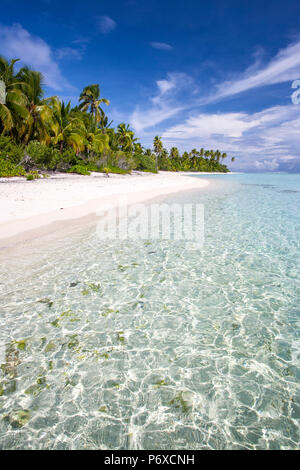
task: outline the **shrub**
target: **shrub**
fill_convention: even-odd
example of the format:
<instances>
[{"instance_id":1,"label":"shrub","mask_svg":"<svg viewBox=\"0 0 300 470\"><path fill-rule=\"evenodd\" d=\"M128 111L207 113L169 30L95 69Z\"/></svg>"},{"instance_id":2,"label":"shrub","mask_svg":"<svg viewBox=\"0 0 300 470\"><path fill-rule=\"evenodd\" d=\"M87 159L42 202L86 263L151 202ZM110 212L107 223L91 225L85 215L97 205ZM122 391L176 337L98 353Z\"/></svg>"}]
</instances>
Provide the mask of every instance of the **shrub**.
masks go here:
<instances>
[{"instance_id":1,"label":"shrub","mask_svg":"<svg viewBox=\"0 0 300 470\"><path fill-rule=\"evenodd\" d=\"M68 173L74 173L82 175L89 175L91 174L87 166L82 165L78 164L73 166L68 170Z\"/></svg>"},{"instance_id":2,"label":"shrub","mask_svg":"<svg viewBox=\"0 0 300 470\"><path fill-rule=\"evenodd\" d=\"M131 173L130 170L126 170L122 168L115 166L107 166L98 168L90 165L87 165L87 167L90 171L97 172L105 173L122 174L129 174Z\"/></svg>"},{"instance_id":3,"label":"shrub","mask_svg":"<svg viewBox=\"0 0 300 470\"><path fill-rule=\"evenodd\" d=\"M41 178L40 177L39 173L37 171L33 170L34 171L29 171L31 172L27 174L26 178L28 181L33 180Z\"/></svg>"},{"instance_id":4,"label":"shrub","mask_svg":"<svg viewBox=\"0 0 300 470\"><path fill-rule=\"evenodd\" d=\"M130 174L130 170L128 170L122 169L124 168L110 166L103 169L102 171L106 173L121 174Z\"/></svg>"},{"instance_id":5,"label":"shrub","mask_svg":"<svg viewBox=\"0 0 300 470\"><path fill-rule=\"evenodd\" d=\"M4 159L16 164L20 163L24 155L24 148L20 145L15 144L12 139L11 137L5 136L0 136L0 157L4 158Z\"/></svg>"},{"instance_id":6,"label":"shrub","mask_svg":"<svg viewBox=\"0 0 300 470\"><path fill-rule=\"evenodd\" d=\"M25 176L26 174L25 170L22 166L18 166L2 158L0 158L0 177L6 177Z\"/></svg>"},{"instance_id":7,"label":"shrub","mask_svg":"<svg viewBox=\"0 0 300 470\"><path fill-rule=\"evenodd\" d=\"M76 165L82 165L82 159L76 157L76 154L74 150L70 148L71 149L67 149L60 154L58 154L58 160L55 169L60 170L66 170Z\"/></svg>"},{"instance_id":8,"label":"shrub","mask_svg":"<svg viewBox=\"0 0 300 470\"><path fill-rule=\"evenodd\" d=\"M155 157L153 155L149 155L140 153L138 154L134 154L133 157L136 163L136 169L139 170L156 173Z\"/></svg>"},{"instance_id":9,"label":"shrub","mask_svg":"<svg viewBox=\"0 0 300 470\"><path fill-rule=\"evenodd\" d=\"M33 141L28 144L26 148L26 152L29 156L33 165L43 169L50 170L55 170L60 161L62 157L58 150L40 143L37 141Z\"/></svg>"}]
</instances>

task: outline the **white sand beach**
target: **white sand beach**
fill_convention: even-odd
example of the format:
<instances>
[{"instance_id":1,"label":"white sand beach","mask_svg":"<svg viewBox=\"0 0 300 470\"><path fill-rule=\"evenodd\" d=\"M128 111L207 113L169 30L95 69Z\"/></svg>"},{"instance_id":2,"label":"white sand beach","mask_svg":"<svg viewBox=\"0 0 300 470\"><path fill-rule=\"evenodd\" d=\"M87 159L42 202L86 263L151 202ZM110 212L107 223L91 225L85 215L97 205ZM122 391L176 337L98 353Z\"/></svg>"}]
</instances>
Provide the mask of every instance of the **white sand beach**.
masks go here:
<instances>
[{"instance_id":1,"label":"white sand beach","mask_svg":"<svg viewBox=\"0 0 300 470\"><path fill-rule=\"evenodd\" d=\"M51 223L58 222L70 221L94 214L98 211L110 209L122 203L132 204L140 203L153 198L176 192L203 188L209 184L208 180L194 178L181 173L163 172L156 175L146 173L134 172L130 175L112 175L108 178L105 174L93 173L89 176L65 174L56 174L46 179L40 179L32 181L28 181L23 178L12 178L8 179L0 178L0 209L1 213L0 232L0 248L6 247L14 243L21 242L49 232ZM51 230L55 230L54 225Z\"/></svg>"}]
</instances>

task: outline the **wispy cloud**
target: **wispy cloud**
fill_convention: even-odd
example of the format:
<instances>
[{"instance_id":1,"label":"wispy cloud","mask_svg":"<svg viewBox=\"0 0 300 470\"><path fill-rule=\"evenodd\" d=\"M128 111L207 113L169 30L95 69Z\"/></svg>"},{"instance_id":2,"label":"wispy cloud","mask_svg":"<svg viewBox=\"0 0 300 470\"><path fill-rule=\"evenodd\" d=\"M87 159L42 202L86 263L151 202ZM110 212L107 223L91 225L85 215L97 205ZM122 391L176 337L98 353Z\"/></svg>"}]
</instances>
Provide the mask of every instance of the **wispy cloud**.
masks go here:
<instances>
[{"instance_id":1,"label":"wispy cloud","mask_svg":"<svg viewBox=\"0 0 300 470\"><path fill-rule=\"evenodd\" d=\"M81 60L83 56L85 50L83 47L79 48L65 47L56 50L55 54L58 60L66 59L73 60Z\"/></svg>"},{"instance_id":2,"label":"wispy cloud","mask_svg":"<svg viewBox=\"0 0 300 470\"><path fill-rule=\"evenodd\" d=\"M136 107L129 120L145 141L150 143L155 133L162 135L166 147L178 146L181 151L195 147L218 148L236 157L235 168L242 170L262 170L273 171L279 169L296 170L300 171L300 105L273 106L259 112L252 113L242 112L208 112L207 105L255 88L291 81L300 77L300 40L281 50L267 64L263 65L265 50L259 49L253 54L254 63L239 76L218 84L208 93L208 97L201 95L192 77L185 74L168 74L166 78L156 81L157 93L149 98L150 106L144 108Z\"/></svg>"},{"instance_id":3,"label":"wispy cloud","mask_svg":"<svg viewBox=\"0 0 300 470\"><path fill-rule=\"evenodd\" d=\"M263 67L258 67L261 63L261 56L259 53L254 64L254 65L250 67L240 76L219 84L215 92L211 94L208 98L203 100L203 103L208 103L241 93L254 88L290 81L300 77L300 42L296 42L281 50L277 54L268 64Z\"/></svg>"},{"instance_id":4,"label":"wispy cloud","mask_svg":"<svg viewBox=\"0 0 300 470\"><path fill-rule=\"evenodd\" d=\"M162 133L163 140L168 147L175 145L182 149L197 147L218 148L229 153L229 155L238 157L234 167L241 169L273 171L277 169L300 169L300 158L299 154L300 142L299 126L300 126L299 108L293 105L272 107L257 113L200 113L189 117L181 123L170 127Z\"/></svg>"},{"instance_id":5,"label":"wispy cloud","mask_svg":"<svg viewBox=\"0 0 300 470\"><path fill-rule=\"evenodd\" d=\"M161 50L166 51L172 50L173 48L172 46L166 43L162 42L151 42L149 43L151 47L157 49Z\"/></svg>"},{"instance_id":6,"label":"wispy cloud","mask_svg":"<svg viewBox=\"0 0 300 470\"><path fill-rule=\"evenodd\" d=\"M156 84L158 91L150 100L151 106L146 109L141 109L138 105L129 118L131 124L137 132L142 132L146 129L153 127L162 122L176 115L181 111L186 108L187 105L178 104L176 98L177 93L181 92L183 97L187 89L191 91L195 85L193 79L185 73L169 73L166 79L156 81Z\"/></svg>"},{"instance_id":7,"label":"wispy cloud","mask_svg":"<svg viewBox=\"0 0 300 470\"><path fill-rule=\"evenodd\" d=\"M99 30L102 34L107 34L114 30L116 28L117 24L113 19L108 16L100 16L98 17L97 18L97 23Z\"/></svg>"},{"instance_id":8,"label":"wispy cloud","mask_svg":"<svg viewBox=\"0 0 300 470\"><path fill-rule=\"evenodd\" d=\"M24 64L30 65L33 68L42 72L47 85L55 90L60 91L66 87L71 89L71 86L60 70L58 63L54 60L54 54L50 46L41 38L32 35L19 24L14 24L9 27L0 25L0 53L9 58L20 58Z\"/></svg>"}]
</instances>

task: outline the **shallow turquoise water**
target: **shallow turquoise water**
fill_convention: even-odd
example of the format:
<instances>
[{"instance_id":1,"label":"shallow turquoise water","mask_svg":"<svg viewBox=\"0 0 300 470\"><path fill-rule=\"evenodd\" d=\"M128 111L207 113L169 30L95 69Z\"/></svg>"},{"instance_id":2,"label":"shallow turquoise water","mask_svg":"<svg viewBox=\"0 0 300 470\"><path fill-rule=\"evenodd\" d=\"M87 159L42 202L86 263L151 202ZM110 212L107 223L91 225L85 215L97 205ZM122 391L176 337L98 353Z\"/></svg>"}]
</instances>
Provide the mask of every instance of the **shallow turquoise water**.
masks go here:
<instances>
[{"instance_id":1,"label":"shallow turquoise water","mask_svg":"<svg viewBox=\"0 0 300 470\"><path fill-rule=\"evenodd\" d=\"M97 238L93 227L34 250L30 255L16 251L14 255L1 254L0 293L0 364L0 449L85 449L298 449L300 440L300 260L299 250L300 210L300 175L270 174L246 175L204 176L212 181L208 189L169 196L164 202L197 202L205 205L205 242L203 248L195 250L183 241L102 241Z\"/></svg>"}]
</instances>

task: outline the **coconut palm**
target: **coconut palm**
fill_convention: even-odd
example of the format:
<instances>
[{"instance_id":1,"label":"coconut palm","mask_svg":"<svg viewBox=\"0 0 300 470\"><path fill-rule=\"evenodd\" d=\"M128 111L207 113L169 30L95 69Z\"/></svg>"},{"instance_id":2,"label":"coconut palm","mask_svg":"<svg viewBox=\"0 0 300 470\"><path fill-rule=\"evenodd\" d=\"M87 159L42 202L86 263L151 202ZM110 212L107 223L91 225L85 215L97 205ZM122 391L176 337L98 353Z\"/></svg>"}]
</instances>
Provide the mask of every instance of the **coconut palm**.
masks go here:
<instances>
[{"instance_id":1,"label":"coconut palm","mask_svg":"<svg viewBox=\"0 0 300 470\"><path fill-rule=\"evenodd\" d=\"M105 115L101 117L100 126L103 131L110 128L113 122L113 120L109 121L108 122L108 117Z\"/></svg>"},{"instance_id":2,"label":"coconut palm","mask_svg":"<svg viewBox=\"0 0 300 470\"><path fill-rule=\"evenodd\" d=\"M109 135L102 132L102 130L98 128L94 119L90 119L88 123L89 124L85 124L86 132L85 136L86 142L86 146L88 153L92 152L101 153L106 150L109 150Z\"/></svg>"},{"instance_id":3,"label":"coconut palm","mask_svg":"<svg viewBox=\"0 0 300 470\"><path fill-rule=\"evenodd\" d=\"M14 66L18 59L14 59L8 62L4 57L0 56L0 79L4 83L5 103L0 103L0 129L2 134L9 133L14 136L18 141L20 136L19 133L20 128L28 117L28 112L27 107L28 101L26 96L20 88L20 83L14 72Z\"/></svg>"},{"instance_id":4,"label":"coconut palm","mask_svg":"<svg viewBox=\"0 0 300 470\"><path fill-rule=\"evenodd\" d=\"M153 141L153 145L155 156L156 157L155 160L156 171L158 171L158 158L161 154L163 150L163 143L162 145L161 137L157 136L155 136Z\"/></svg>"},{"instance_id":5,"label":"coconut palm","mask_svg":"<svg viewBox=\"0 0 300 470\"><path fill-rule=\"evenodd\" d=\"M90 114L94 117L98 124L104 118L105 114L101 106L102 103L109 105L110 101L104 98L100 98L100 86L97 84L86 86L80 95L79 100L80 101L79 110L86 111L90 110Z\"/></svg>"},{"instance_id":6,"label":"coconut palm","mask_svg":"<svg viewBox=\"0 0 300 470\"><path fill-rule=\"evenodd\" d=\"M134 132L130 129L129 125L125 125L125 123L122 123L118 125L117 129L117 133L116 135L117 139L122 151L126 152L130 152L133 148L134 143L138 140L134 137Z\"/></svg>"},{"instance_id":7,"label":"coconut palm","mask_svg":"<svg viewBox=\"0 0 300 470\"><path fill-rule=\"evenodd\" d=\"M45 144L50 143L50 136L48 130L48 124L53 118L52 110L51 109L43 98L44 94L43 87L43 77L41 73L30 69L27 67L22 67L17 75L17 76L20 81L20 88L27 97L28 101L27 107L29 112L28 116L24 123L23 139L26 144L31 139L36 139Z\"/></svg>"},{"instance_id":8,"label":"coconut palm","mask_svg":"<svg viewBox=\"0 0 300 470\"><path fill-rule=\"evenodd\" d=\"M55 146L59 144L60 152L62 152L65 146L70 146L78 153L84 150L85 146L85 137L86 129L83 120L76 116L72 116L71 103L66 104L58 99L57 97L53 97L46 100L46 104L51 108L53 115L53 119L50 125L50 131L52 135L52 141Z\"/></svg>"}]
</instances>

